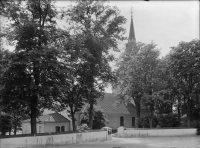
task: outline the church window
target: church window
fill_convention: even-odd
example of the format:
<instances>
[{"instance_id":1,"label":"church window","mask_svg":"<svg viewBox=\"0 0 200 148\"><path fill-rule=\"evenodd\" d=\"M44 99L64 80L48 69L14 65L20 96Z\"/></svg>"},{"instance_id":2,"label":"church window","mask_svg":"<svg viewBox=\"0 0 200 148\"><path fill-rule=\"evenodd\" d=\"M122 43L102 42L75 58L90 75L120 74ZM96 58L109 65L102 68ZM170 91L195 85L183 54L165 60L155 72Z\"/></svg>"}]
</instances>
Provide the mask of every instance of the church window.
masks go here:
<instances>
[{"instance_id":1,"label":"church window","mask_svg":"<svg viewBox=\"0 0 200 148\"><path fill-rule=\"evenodd\" d=\"M65 126L62 126L61 128L61 132L64 132L65 130Z\"/></svg>"},{"instance_id":2,"label":"church window","mask_svg":"<svg viewBox=\"0 0 200 148\"><path fill-rule=\"evenodd\" d=\"M124 126L124 117L122 115L120 118L120 126Z\"/></svg>"},{"instance_id":3,"label":"church window","mask_svg":"<svg viewBox=\"0 0 200 148\"><path fill-rule=\"evenodd\" d=\"M132 117L132 127L136 126L135 125L135 117Z\"/></svg>"},{"instance_id":4,"label":"church window","mask_svg":"<svg viewBox=\"0 0 200 148\"><path fill-rule=\"evenodd\" d=\"M60 132L60 127L58 126L55 127L56 132Z\"/></svg>"}]
</instances>

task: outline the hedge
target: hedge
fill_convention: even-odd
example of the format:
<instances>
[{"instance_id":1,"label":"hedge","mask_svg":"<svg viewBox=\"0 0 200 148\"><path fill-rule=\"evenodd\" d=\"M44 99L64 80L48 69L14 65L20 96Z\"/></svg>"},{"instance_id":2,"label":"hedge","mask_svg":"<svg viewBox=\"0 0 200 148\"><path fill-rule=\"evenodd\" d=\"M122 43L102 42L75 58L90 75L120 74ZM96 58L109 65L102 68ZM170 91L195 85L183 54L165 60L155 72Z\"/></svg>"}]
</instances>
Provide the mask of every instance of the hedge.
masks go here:
<instances>
[{"instance_id":1,"label":"hedge","mask_svg":"<svg viewBox=\"0 0 200 148\"><path fill-rule=\"evenodd\" d=\"M176 114L163 114L161 115L157 115L153 117L152 127L153 125L153 127L157 127L157 125L160 127L179 127L180 125L180 121L178 119L178 115ZM148 116L143 116L145 117L141 117L137 119L138 127L141 128L149 128L150 126L148 118Z\"/></svg>"}]
</instances>

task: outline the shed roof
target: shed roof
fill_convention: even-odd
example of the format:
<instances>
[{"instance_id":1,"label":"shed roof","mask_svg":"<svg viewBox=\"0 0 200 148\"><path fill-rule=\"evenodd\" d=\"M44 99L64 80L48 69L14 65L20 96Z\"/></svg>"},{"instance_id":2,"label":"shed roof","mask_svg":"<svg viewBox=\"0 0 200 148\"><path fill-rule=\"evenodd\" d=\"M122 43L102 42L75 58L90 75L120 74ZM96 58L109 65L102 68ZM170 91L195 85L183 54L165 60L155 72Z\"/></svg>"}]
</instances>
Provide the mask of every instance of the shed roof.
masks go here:
<instances>
[{"instance_id":1,"label":"shed roof","mask_svg":"<svg viewBox=\"0 0 200 148\"><path fill-rule=\"evenodd\" d=\"M62 115L58 113L51 113L53 114L49 114L41 116L40 115L37 119L37 122L69 122L71 121ZM29 122L32 120L28 119L26 120L21 121L23 122Z\"/></svg>"}]
</instances>

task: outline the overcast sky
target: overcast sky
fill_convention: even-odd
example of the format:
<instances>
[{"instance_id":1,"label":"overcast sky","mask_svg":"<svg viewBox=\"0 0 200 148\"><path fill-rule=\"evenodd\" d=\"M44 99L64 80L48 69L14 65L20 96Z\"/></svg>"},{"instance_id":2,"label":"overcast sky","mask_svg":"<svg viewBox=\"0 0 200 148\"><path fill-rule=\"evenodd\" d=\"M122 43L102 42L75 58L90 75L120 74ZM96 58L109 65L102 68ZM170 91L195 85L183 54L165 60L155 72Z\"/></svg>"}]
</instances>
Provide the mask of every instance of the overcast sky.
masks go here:
<instances>
[{"instance_id":1,"label":"overcast sky","mask_svg":"<svg viewBox=\"0 0 200 148\"><path fill-rule=\"evenodd\" d=\"M169 51L171 46L177 46L180 41L191 41L192 39L199 38L199 2L197 1L147 1L149 2L143 1L110 1L105 3L105 5L109 5L116 6L120 9L122 15L127 19L127 23L123 26L127 29L126 35L128 38L129 33L131 17L130 11L132 5L133 8L133 20L135 32L136 40L138 42L149 43L152 41L159 46L156 46L161 49L161 55L166 55ZM57 5L63 7L69 5L70 1L57 1ZM119 46L119 48L124 49L124 44L128 41L123 41Z\"/></svg>"},{"instance_id":2,"label":"overcast sky","mask_svg":"<svg viewBox=\"0 0 200 148\"><path fill-rule=\"evenodd\" d=\"M134 2L128 1L122 2L118 1L116 2L110 2L111 5L116 4L121 11L121 14L127 18L127 22L125 26L127 29L126 35L128 36L130 24L130 7L133 6L133 20L135 32L136 40L145 43L149 43L153 40L158 46L156 47L161 48L161 54L166 55L169 51L171 46L176 46L181 41L191 41L192 39L199 38L199 2L197 1L149 1L151 2L139 1Z\"/></svg>"}]
</instances>

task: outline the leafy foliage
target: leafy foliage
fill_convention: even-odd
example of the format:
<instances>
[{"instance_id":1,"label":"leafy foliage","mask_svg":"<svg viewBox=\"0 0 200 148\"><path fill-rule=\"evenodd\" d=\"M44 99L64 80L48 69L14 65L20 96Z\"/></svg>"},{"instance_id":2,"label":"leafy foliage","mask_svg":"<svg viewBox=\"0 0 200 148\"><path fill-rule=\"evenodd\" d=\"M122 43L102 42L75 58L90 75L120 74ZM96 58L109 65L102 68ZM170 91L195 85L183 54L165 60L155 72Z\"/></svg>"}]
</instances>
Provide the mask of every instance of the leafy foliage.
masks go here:
<instances>
[{"instance_id":1,"label":"leafy foliage","mask_svg":"<svg viewBox=\"0 0 200 148\"><path fill-rule=\"evenodd\" d=\"M144 117L140 117L136 120L138 120L137 123L139 128L149 128L150 127L150 123L149 122L148 116L142 116ZM156 127L158 123L156 116L154 116L153 119L152 123L152 127Z\"/></svg>"},{"instance_id":2,"label":"leafy foliage","mask_svg":"<svg viewBox=\"0 0 200 148\"><path fill-rule=\"evenodd\" d=\"M2 122L7 122L7 119L4 118L8 116L2 116L2 112L5 111L5 106L2 104L4 104L3 95L3 91L5 87L5 83L3 77L3 76L9 67L10 63L10 58L12 54L8 50L0 49L0 131L2 131L2 129L6 129L6 127L3 127L6 125ZM1 133L4 134L5 134L5 130L4 132Z\"/></svg>"},{"instance_id":3,"label":"leafy foliage","mask_svg":"<svg viewBox=\"0 0 200 148\"><path fill-rule=\"evenodd\" d=\"M137 119L140 115L140 108L141 104L147 108L149 115L149 119L150 121L153 117L155 109L155 103L157 99L158 101L158 96L161 103L161 97L158 92L159 91L163 90L166 86L166 84L165 79L162 78L166 76L165 72L166 68L164 62L160 59L159 58L159 51L160 50L156 49L156 46L153 42L149 44L138 43L133 46L132 43L129 43L124 53L122 54L120 62L118 63L119 67L117 71L118 77L118 81L116 85L119 86L119 91L118 95L120 99L121 97L122 102L131 103L132 99L133 100L136 107Z\"/></svg>"},{"instance_id":4,"label":"leafy foliage","mask_svg":"<svg viewBox=\"0 0 200 148\"><path fill-rule=\"evenodd\" d=\"M200 135L200 123L198 121L196 128L196 134L199 135Z\"/></svg>"},{"instance_id":5,"label":"leafy foliage","mask_svg":"<svg viewBox=\"0 0 200 148\"><path fill-rule=\"evenodd\" d=\"M16 45L10 68L6 72L4 76L5 86L3 93L3 99L8 102L15 102L20 103L20 109L24 108L31 113L31 117L32 133L36 133L36 118L37 114L45 108L54 108L57 103L62 96L61 89L61 83L66 81L68 76L67 70L69 67L64 63L68 59L62 60L63 53L60 49L58 45L60 40L62 41L64 39L58 39L61 33L66 39L68 35L66 32L56 28L56 21L55 23L56 11L53 2L44 0L39 0L34 2L30 1L22 2L24 1L10 1L11 7L7 8L5 12L8 17L11 21L10 30L9 34L7 38L11 41L16 42Z\"/></svg>"},{"instance_id":6,"label":"leafy foliage","mask_svg":"<svg viewBox=\"0 0 200 148\"><path fill-rule=\"evenodd\" d=\"M172 50L169 56L169 67L172 75L175 80L176 84L176 88L178 92L181 96L181 100L179 102L181 101L186 111L187 115L187 123L189 127L190 125L190 121L192 118L192 111L199 103L199 96L200 82L199 84L200 77L199 73L200 73L199 67L200 63L199 65L200 51L199 53L200 44L199 40L193 40L190 42L180 42L178 46L176 47L172 47Z\"/></svg>"},{"instance_id":7,"label":"leafy foliage","mask_svg":"<svg viewBox=\"0 0 200 148\"><path fill-rule=\"evenodd\" d=\"M103 96L104 87L106 83L114 80L114 74L109 66L109 62L114 60L113 55L110 54L109 50L117 50L117 41L123 39L122 35L124 32L122 25L126 22L125 18L119 15L119 10L115 7L108 7L96 1L78 1L77 4L61 14L62 18L66 18L66 22L70 24L68 31L57 28L56 24L58 13L55 7L53 0L48 1L43 0L29 1L12 1L8 2L4 1L0 6L3 15L9 19L9 23L6 29L8 32L0 35L6 37L10 43L15 43L15 49L11 58L9 67L2 76L4 87L1 94L5 105L9 111L16 110L27 115L31 115L31 133L36 134L36 117L46 108L58 111L69 107L74 122L75 122L74 115L76 111L79 111L85 100L91 104L90 119L92 119L92 106L100 96ZM5 5L10 7L3 7Z\"/></svg>"},{"instance_id":8,"label":"leafy foliage","mask_svg":"<svg viewBox=\"0 0 200 148\"><path fill-rule=\"evenodd\" d=\"M158 124L159 126L160 127L178 127L180 126L180 122L178 118L178 114L159 114L161 115L157 115L153 116L152 125L152 127L157 127ZM143 128L148 128L150 127L150 123L148 118L150 117L147 116L142 117L138 118L138 127Z\"/></svg>"},{"instance_id":9,"label":"leafy foliage","mask_svg":"<svg viewBox=\"0 0 200 148\"><path fill-rule=\"evenodd\" d=\"M102 108L98 106L95 106L94 111L93 109L94 116L93 123L94 121L93 128L94 129L100 129L106 125L107 122L108 124L108 121L104 112ZM89 122L89 108L88 105L82 113L81 116L81 123L86 124L90 123Z\"/></svg>"},{"instance_id":10,"label":"leafy foliage","mask_svg":"<svg viewBox=\"0 0 200 148\"><path fill-rule=\"evenodd\" d=\"M62 104L58 107L60 108L60 106L62 110L64 109L68 109L69 114L70 113L72 120L73 129L75 132L76 128L75 121L76 121L75 117L75 113L81 110L83 105L84 105L85 97L86 88L83 87L85 86L81 86L78 84L74 84L73 86L73 83L69 90L68 89L64 90L63 91L64 97L60 103Z\"/></svg>"},{"instance_id":11,"label":"leafy foliage","mask_svg":"<svg viewBox=\"0 0 200 148\"><path fill-rule=\"evenodd\" d=\"M87 86L87 101L90 105L90 123L89 125L92 129L92 116L93 104L96 104L96 99L102 96L104 91L104 87L108 82L112 82L114 79L114 74L111 70L111 67L109 66L109 62L114 60L113 55L108 50L117 50L118 40L122 40L124 38L122 37L124 30L122 26L126 21L124 17L119 15L119 10L115 7L106 6L99 1L78 1L76 5L71 7L70 9L64 12L62 16L65 18L70 25L70 33L81 41L79 61L76 63L78 66L77 72L79 77L77 78L77 82L82 86Z\"/></svg>"},{"instance_id":12,"label":"leafy foliage","mask_svg":"<svg viewBox=\"0 0 200 148\"><path fill-rule=\"evenodd\" d=\"M1 134L1 135L5 135L7 133L5 132L9 132L11 129L11 122L10 124L11 119L9 115L3 114L1 114L1 120L0 118L1 126L1 130L0 128Z\"/></svg>"},{"instance_id":13,"label":"leafy foliage","mask_svg":"<svg viewBox=\"0 0 200 148\"><path fill-rule=\"evenodd\" d=\"M158 121L158 125L161 127L176 127L180 126L180 121L178 119L178 115L176 114L162 114L164 115L160 115L156 118L159 118L157 119Z\"/></svg>"}]
</instances>

